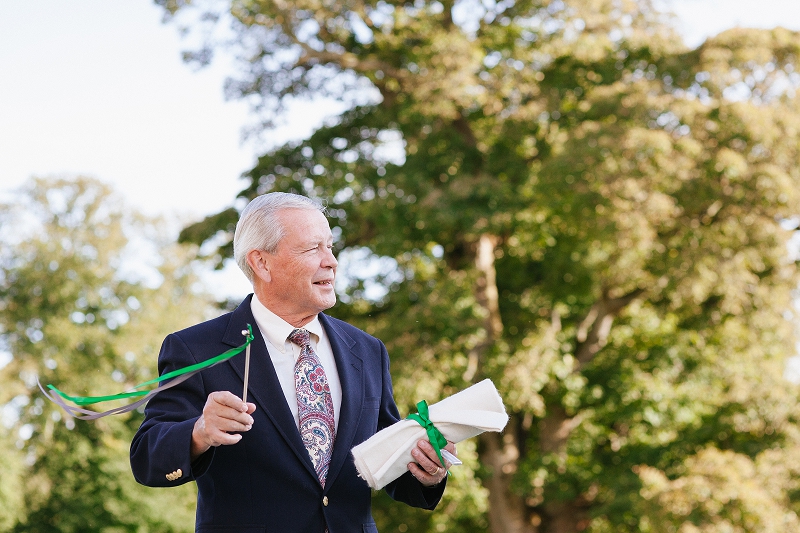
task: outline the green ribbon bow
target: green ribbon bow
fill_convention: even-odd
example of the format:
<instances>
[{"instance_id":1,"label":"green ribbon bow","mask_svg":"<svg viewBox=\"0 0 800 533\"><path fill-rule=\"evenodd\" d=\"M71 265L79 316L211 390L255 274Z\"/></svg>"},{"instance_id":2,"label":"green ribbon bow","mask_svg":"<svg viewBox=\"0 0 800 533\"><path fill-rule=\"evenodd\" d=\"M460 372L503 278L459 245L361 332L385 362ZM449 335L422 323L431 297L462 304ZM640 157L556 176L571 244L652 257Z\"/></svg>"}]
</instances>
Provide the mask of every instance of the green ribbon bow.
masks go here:
<instances>
[{"instance_id":1,"label":"green ribbon bow","mask_svg":"<svg viewBox=\"0 0 800 533\"><path fill-rule=\"evenodd\" d=\"M71 396L61 391L51 384L46 387L57 394L60 398L52 396L42 389L46 396L60 405L70 414L78 418L92 419L111 414L117 414L133 410L156 393L167 389L184 381L200 371L225 361L244 351L254 338L252 326L247 323L247 330L246 341L240 346L229 350L219 355L205 361L169 372L151 380L135 385L130 392L126 392L103 396ZM71 402L79 406L83 406L113 400L134 398L145 397L126 407L113 409L102 413L96 413L82 409L74 409L58 400L63 399ZM156 389L148 390L137 390L169 380L174 380Z\"/></svg>"},{"instance_id":2,"label":"green ribbon bow","mask_svg":"<svg viewBox=\"0 0 800 533\"><path fill-rule=\"evenodd\" d=\"M416 404L418 411L417 413L409 414L407 418L418 422L426 431L430 442L434 448L440 461L442 466L446 467L445 463L440 450L447 445L448 441L444 436L435 426L429 418L429 413L427 401L423 400ZM447 474L450 474L448 469Z\"/></svg>"}]
</instances>

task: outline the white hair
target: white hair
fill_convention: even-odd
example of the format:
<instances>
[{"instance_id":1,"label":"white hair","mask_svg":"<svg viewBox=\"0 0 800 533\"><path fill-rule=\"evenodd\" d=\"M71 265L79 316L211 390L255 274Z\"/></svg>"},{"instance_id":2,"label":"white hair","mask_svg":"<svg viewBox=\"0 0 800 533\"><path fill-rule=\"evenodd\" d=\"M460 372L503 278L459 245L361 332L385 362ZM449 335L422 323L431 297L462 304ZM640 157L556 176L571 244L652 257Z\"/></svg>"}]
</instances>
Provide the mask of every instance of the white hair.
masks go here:
<instances>
[{"instance_id":1,"label":"white hair","mask_svg":"<svg viewBox=\"0 0 800 533\"><path fill-rule=\"evenodd\" d=\"M251 283L254 279L254 273L247 261L247 255L254 250L261 250L271 253L276 253L279 242L285 234L285 230L281 224L277 215L281 209L304 209L325 212L325 206L307 197L290 193L274 192L258 196L251 201L242 212L236 226L233 243L234 257L238 265Z\"/></svg>"}]
</instances>

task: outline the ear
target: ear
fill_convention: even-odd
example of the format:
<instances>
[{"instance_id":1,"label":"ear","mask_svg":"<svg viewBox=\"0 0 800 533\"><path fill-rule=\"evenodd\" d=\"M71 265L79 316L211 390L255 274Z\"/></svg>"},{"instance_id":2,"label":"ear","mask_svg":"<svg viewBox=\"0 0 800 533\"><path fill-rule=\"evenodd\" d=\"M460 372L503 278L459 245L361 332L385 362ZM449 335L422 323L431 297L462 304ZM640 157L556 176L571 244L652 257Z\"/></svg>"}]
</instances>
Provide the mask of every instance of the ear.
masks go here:
<instances>
[{"instance_id":1,"label":"ear","mask_svg":"<svg viewBox=\"0 0 800 533\"><path fill-rule=\"evenodd\" d=\"M254 274L254 283L258 280L265 282L271 282L271 277L269 259L269 254L263 251L257 250L252 250L247 255L247 262Z\"/></svg>"}]
</instances>

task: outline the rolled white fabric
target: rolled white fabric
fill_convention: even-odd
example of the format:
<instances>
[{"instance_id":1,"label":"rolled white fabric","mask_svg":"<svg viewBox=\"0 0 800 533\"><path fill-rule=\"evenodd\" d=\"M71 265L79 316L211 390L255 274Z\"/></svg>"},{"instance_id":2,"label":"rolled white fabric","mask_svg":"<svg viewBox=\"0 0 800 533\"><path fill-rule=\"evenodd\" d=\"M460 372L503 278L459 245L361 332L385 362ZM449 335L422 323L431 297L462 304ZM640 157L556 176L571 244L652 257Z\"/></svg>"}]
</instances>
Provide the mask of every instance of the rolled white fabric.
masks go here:
<instances>
[{"instance_id":1,"label":"rolled white fabric","mask_svg":"<svg viewBox=\"0 0 800 533\"><path fill-rule=\"evenodd\" d=\"M429 417L435 426L448 440L456 443L487 431L501 432L509 420L497 390L491 380L486 379L434 404L429 406ZM406 419L384 429L352 449L355 465L360 475L372 489L379 489L407 472L407 464L414 461L410 453L419 439L427 438L426 430L416 421Z\"/></svg>"}]
</instances>

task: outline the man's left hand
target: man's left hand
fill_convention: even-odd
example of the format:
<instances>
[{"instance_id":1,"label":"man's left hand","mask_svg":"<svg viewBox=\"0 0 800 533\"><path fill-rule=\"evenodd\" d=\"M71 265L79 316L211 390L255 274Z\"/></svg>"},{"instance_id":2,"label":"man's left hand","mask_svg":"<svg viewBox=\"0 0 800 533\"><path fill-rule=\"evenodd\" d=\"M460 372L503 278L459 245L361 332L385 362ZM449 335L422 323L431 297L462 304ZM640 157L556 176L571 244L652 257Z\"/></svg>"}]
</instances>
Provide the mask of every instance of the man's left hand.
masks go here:
<instances>
[{"instance_id":1,"label":"man's left hand","mask_svg":"<svg viewBox=\"0 0 800 533\"><path fill-rule=\"evenodd\" d=\"M452 466L446 459L444 465L441 464L434 448L429 441L423 439L418 441L417 446L413 449L411 453L416 462L412 462L408 464L409 471L425 486L433 486L442 482L447 474L447 470ZM448 443L444 448L457 457L455 444L448 441Z\"/></svg>"}]
</instances>

